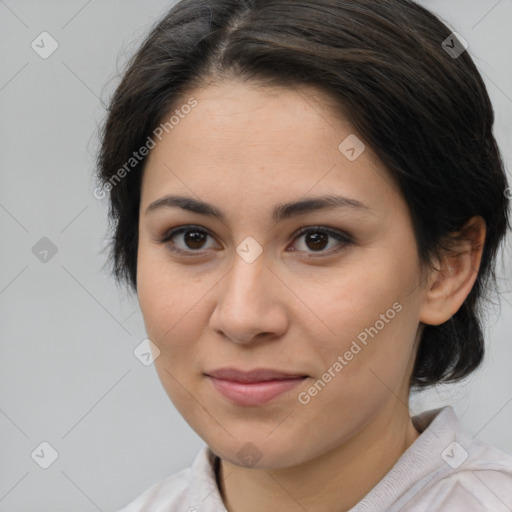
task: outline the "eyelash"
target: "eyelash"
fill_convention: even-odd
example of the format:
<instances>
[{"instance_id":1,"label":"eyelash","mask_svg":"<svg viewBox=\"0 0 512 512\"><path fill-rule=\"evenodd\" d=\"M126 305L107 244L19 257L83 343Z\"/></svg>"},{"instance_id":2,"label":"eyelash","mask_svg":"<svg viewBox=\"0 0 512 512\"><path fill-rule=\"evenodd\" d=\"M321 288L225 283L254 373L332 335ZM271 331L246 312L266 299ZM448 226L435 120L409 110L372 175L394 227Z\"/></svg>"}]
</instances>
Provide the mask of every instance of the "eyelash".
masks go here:
<instances>
[{"instance_id":1,"label":"eyelash","mask_svg":"<svg viewBox=\"0 0 512 512\"><path fill-rule=\"evenodd\" d=\"M314 233L324 233L340 242L336 247L326 251L322 251L312 252L307 256L312 258L329 256L342 250L346 246L353 243L351 237L346 234L321 226L312 226L308 227L302 228L295 235L294 241L303 235L311 232ZM209 236L213 236L206 230L198 226L191 225L169 230L160 241L161 244L168 244L172 238L180 234L190 231L195 231L203 233ZM169 245L169 250L179 255L194 257L198 257L204 255L204 251L196 251L192 250L186 251ZM290 252L302 252L300 251L294 250ZM309 251L301 251L307 253Z\"/></svg>"}]
</instances>

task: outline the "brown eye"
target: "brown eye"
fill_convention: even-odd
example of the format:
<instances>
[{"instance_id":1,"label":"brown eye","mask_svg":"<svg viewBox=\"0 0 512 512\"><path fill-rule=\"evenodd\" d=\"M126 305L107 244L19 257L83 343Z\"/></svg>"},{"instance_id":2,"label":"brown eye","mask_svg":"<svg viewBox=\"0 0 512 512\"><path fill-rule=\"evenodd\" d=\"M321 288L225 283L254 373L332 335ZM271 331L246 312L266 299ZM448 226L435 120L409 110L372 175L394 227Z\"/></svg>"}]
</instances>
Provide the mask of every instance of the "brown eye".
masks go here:
<instances>
[{"instance_id":1,"label":"brown eye","mask_svg":"<svg viewBox=\"0 0 512 512\"><path fill-rule=\"evenodd\" d=\"M189 254L208 249L205 244L211 235L203 229L198 228L191 226L187 226L172 230L165 235L161 242L169 245L169 248L173 251L182 254Z\"/></svg>"},{"instance_id":2,"label":"brown eye","mask_svg":"<svg viewBox=\"0 0 512 512\"><path fill-rule=\"evenodd\" d=\"M326 233L320 232L311 232L306 234L305 243L307 247L315 251L324 249L328 242L329 237Z\"/></svg>"},{"instance_id":3,"label":"brown eye","mask_svg":"<svg viewBox=\"0 0 512 512\"><path fill-rule=\"evenodd\" d=\"M319 227L310 227L301 230L295 240L299 240L301 238L305 238L301 249L293 249L294 253L296 250L307 253L319 253L319 256L329 255L341 249L352 242L351 238L348 235L325 228ZM333 249L332 244L328 250L324 250L328 247L330 238L335 240L339 243L335 244Z\"/></svg>"},{"instance_id":4,"label":"brown eye","mask_svg":"<svg viewBox=\"0 0 512 512\"><path fill-rule=\"evenodd\" d=\"M193 230L185 231L185 235L183 239L187 247L194 249L201 249L208 235L201 231Z\"/></svg>"}]
</instances>

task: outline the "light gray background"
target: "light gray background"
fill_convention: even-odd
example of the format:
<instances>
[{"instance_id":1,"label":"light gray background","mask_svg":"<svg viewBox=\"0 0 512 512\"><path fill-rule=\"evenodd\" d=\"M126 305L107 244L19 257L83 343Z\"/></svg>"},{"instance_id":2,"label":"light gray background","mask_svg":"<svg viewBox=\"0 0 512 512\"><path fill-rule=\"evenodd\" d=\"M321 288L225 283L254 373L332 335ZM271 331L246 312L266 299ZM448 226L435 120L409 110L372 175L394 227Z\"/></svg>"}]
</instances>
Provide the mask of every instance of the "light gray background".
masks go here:
<instances>
[{"instance_id":1,"label":"light gray background","mask_svg":"<svg viewBox=\"0 0 512 512\"><path fill-rule=\"evenodd\" d=\"M145 367L133 356L133 350L146 336L137 300L122 295L104 269L107 222L106 202L93 198L93 175L98 126L105 113L100 98L106 103L118 81L115 75L153 24L172 4L167 1L74 0L70 1L0 0L1 65L0 70L0 160L1 164L0 213L1 228L0 299L2 350L0 361L0 511L75 511L116 510L155 482L190 464L203 442L180 417L162 389L153 366ZM491 312L487 329L488 351L484 367L465 384L445 387L411 398L412 413L452 403L466 427L479 438L512 453L512 357L511 252L503 262L501 315ZM469 49L486 82L496 111L496 134L508 167L511 159L512 93L511 50L512 0L426 0L422 3L437 13L470 43ZM31 452L43 441L50 442L60 456L46 471L32 460ZM56 52L44 61L31 47L31 42L45 30L60 44ZM31 248L44 236L56 245L58 252L45 264L35 257Z\"/></svg>"}]
</instances>

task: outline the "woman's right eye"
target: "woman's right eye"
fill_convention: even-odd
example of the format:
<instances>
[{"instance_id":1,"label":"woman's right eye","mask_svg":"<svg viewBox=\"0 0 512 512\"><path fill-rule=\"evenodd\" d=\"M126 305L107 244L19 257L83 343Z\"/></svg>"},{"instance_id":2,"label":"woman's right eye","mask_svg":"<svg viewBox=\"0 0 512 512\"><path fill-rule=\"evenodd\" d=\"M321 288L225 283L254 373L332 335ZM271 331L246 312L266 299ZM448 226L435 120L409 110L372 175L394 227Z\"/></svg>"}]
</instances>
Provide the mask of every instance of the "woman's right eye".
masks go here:
<instances>
[{"instance_id":1,"label":"woman's right eye","mask_svg":"<svg viewBox=\"0 0 512 512\"><path fill-rule=\"evenodd\" d=\"M170 231L165 234L161 241L162 244L166 244L170 250L179 254L190 256L194 254L203 255L203 246L206 239L211 236L207 231L201 228L192 226L187 226L185 227L177 228ZM172 239L177 239L177 243ZM177 236L185 234L185 236Z\"/></svg>"}]
</instances>

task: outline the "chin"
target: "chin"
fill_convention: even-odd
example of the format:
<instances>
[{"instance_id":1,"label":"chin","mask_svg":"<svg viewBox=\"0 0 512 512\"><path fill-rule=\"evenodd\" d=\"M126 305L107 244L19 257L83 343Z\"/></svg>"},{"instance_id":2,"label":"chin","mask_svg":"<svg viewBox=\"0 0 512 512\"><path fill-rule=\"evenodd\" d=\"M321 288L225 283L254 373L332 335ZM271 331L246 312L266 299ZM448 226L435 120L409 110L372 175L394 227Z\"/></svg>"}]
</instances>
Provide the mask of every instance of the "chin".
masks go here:
<instances>
[{"instance_id":1,"label":"chin","mask_svg":"<svg viewBox=\"0 0 512 512\"><path fill-rule=\"evenodd\" d=\"M228 437L224 440L209 440L208 445L213 452L222 459L236 466L254 469L275 469L291 467L299 464L309 459L303 450L298 451L297 447L302 445L298 440L277 438L273 439L269 438L263 441L242 441Z\"/></svg>"}]
</instances>

